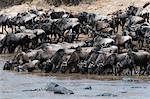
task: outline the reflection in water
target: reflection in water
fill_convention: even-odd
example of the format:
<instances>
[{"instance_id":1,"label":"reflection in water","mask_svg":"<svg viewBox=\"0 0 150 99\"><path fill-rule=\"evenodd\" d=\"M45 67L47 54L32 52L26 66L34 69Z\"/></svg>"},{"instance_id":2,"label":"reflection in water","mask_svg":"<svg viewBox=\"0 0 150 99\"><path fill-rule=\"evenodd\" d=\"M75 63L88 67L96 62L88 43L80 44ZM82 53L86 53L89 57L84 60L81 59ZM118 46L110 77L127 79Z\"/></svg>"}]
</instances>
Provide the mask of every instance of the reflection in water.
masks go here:
<instances>
[{"instance_id":1,"label":"reflection in water","mask_svg":"<svg viewBox=\"0 0 150 99\"><path fill-rule=\"evenodd\" d=\"M14 72L7 71L3 71L2 68L4 63L6 59L8 58L3 56L3 59L1 56L0 61L0 99L21 99L19 98L26 99L73 99L107 99L108 97L112 99L135 99L133 98L140 99L149 99L150 95L150 87L149 82L135 82L126 78L122 80L108 81L92 80L86 79L74 80L70 80L70 78L66 79L57 79L57 77L53 76L39 76L28 74L22 74ZM37 89L42 89L50 82L54 82L59 84L71 90L76 94L72 95L61 95L55 94L52 92L47 92L43 90L34 90ZM86 90L83 88L89 87L87 86L91 86L93 88L90 90ZM102 94L106 95L107 96L102 96Z\"/></svg>"}]
</instances>

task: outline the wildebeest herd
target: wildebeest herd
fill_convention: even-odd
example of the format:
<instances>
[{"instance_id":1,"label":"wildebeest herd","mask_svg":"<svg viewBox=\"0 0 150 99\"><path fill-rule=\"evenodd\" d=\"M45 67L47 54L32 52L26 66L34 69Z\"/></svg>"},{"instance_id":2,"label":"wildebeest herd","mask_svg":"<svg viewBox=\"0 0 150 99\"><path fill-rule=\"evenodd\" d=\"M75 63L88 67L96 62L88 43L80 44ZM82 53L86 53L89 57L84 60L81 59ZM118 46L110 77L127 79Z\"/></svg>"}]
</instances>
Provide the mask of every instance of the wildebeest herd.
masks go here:
<instances>
[{"instance_id":1,"label":"wildebeest herd","mask_svg":"<svg viewBox=\"0 0 150 99\"><path fill-rule=\"evenodd\" d=\"M17 50L21 49L22 51L15 55L15 57L6 62L3 69L6 70L14 70L20 72L30 72L39 71L47 73L51 72L56 73L56 72L67 73L65 72L74 73L79 73L86 74L86 73L102 75L106 74L119 75L150 75L150 32L149 13L146 7L150 5L149 1L148 3L141 7L137 7L131 4L125 11L119 10L111 14L104 16L92 13L83 12L76 14L70 12L66 12L62 11L57 12L51 9L47 11L43 11L42 9L36 10L31 10L27 12L22 13L18 13L18 15L13 17L4 14L0 15L0 24L2 27L2 32L6 32L8 34L0 34L0 45L0 53L13 53ZM84 35L88 35L89 39L85 41L79 40L80 34ZM7 32L8 27L12 29L11 33Z\"/></svg>"}]
</instances>

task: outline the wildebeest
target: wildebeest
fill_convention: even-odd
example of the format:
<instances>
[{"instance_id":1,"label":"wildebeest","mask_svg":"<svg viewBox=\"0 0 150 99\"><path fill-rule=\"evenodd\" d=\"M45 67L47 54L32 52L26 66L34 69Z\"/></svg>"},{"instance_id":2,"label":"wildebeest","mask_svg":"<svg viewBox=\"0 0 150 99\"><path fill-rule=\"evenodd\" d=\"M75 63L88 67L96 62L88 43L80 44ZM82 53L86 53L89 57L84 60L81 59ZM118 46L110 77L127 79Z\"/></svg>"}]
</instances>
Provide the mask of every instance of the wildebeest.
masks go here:
<instances>
[{"instance_id":1,"label":"wildebeest","mask_svg":"<svg viewBox=\"0 0 150 99\"><path fill-rule=\"evenodd\" d=\"M117 61L116 65L115 69L116 67L116 72L118 75L122 75L121 74L125 69L129 69L130 70L130 74L132 77L132 74L134 67L132 63L131 59L127 53L122 53L124 54L120 54L117 56L117 60L115 61Z\"/></svg>"},{"instance_id":2,"label":"wildebeest","mask_svg":"<svg viewBox=\"0 0 150 99\"><path fill-rule=\"evenodd\" d=\"M38 64L40 63L39 60L34 60L32 61L31 61L22 65L18 66L17 69L18 72L24 72L22 71L26 72L24 71L31 72L36 69L38 68Z\"/></svg>"},{"instance_id":3,"label":"wildebeest","mask_svg":"<svg viewBox=\"0 0 150 99\"><path fill-rule=\"evenodd\" d=\"M72 14L71 12L59 11L55 11L31 10L23 13L19 13L15 17L10 17L6 15L0 15L0 25L7 26L12 28L18 26L15 32L0 35L0 44L1 52L4 52L4 49L8 49L9 53L15 52L15 49L20 48L17 46L21 46L23 52L18 54L11 60L5 64L4 69L8 69L13 70L13 69L24 70L29 72L35 70L33 69L38 69L47 73L52 72L54 73L59 71L64 73L68 70L73 73L73 72L80 73L78 72L84 73L107 74L122 75L124 71L129 69L132 76L132 68L136 73L136 67L140 66L140 70L139 74L144 74L145 71L148 75L149 65L149 52L139 50L135 43L139 44L141 49L149 48L150 40L150 25L148 22L148 18L149 14L145 9L150 3L146 3L142 8L133 6L129 6L125 11L120 10L112 14L112 17L107 16L103 16L93 13L82 12L76 15ZM84 35L91 34L86 41L78 39L82 41L77 41L79 36L82 32ZM120 29L118 34L112 33L113 31L118 32L119 25L123 26L121 31ZM125 49L120 51L121 47ZM129 51L132 50L132 52Z\"/></svg>"},{"instance_id":4,"label":"wildebeest","mask_svg":"<svg viewBox=\"0 0 150 99\"><path fill-rule=\"evenodd\" d=\"M23 38L19 36L19 37L12 33L8 34L1 40L1 54L3 50L3 49L8 48L8 52L11 53L13 53L15 49L18 45L24 46L25 42L29 41L28 40L28 35L24 36Z\"/></svg>"},{"instance_id":5,"label":"wildebeest","mask_svg":"<svg viewBox=\"0 0 150 99\"><path fill-rule=\"evenodd\" d=\"M75 72L76 72L76 73L80 71L79 68L78 64L80 61L80 59L81 47L77 47L76 49L71 55L68 61L67 62L67 66L68 68L70 73Z\"/></svg>"},{"instance_id":6,"label":"wildebeest","mask_svg":"<svg viewBox=\"0 0 150 99\"><path fill-rule=\"evenodd\" d=\"M4 33L4 29L6 33L8 33L6 29L7 24L8 26L8 21L11 17L11 16L3 14L1 14L0 17L0 25L2 28L2 33Z\"/></svg>"},{"instance_id":7,"label":"wildebeest","mask_svg":"<svg viewBox=\"0 0 150 99\"><path fill-rule=\"evenodd\" d=\"M133 49L131 48L132 46L132 37L130 36L123 36L119 34L117 34L115 38L115 43L118 47L118 52L120 52L120 47L123 47L128 49L129 48Z\"/></svg>"},{"instance_id":8,"label":"wildebeest","mask_svg":"<svg viewBox=\"0 0 150 99\"><path fill-rule=\"evenodd\" d=\"M144 51L132 52L130 50L128 54L131 59L132 63L134 67L139 66L140 66L140 69L139 74L145 74L146 70L147 72L147 67L149 64L150 56L149 52ZM143 72L142 73L142 71L143 71Z\"/></svg>"},{"instance_id":9,"label":"wildebeest","mask_svg":"<svg viewBox=\"0 0 150 99\"><path fill-rule=\"evenodd\" d=\"M115 43L114 39L110 38L102 38L102 37L98 35L98 37L97 35L94 39L94 46L99 47L103 47L101 48L106 47L107 47L114 44Z\"/></svg>"}]
</instances>

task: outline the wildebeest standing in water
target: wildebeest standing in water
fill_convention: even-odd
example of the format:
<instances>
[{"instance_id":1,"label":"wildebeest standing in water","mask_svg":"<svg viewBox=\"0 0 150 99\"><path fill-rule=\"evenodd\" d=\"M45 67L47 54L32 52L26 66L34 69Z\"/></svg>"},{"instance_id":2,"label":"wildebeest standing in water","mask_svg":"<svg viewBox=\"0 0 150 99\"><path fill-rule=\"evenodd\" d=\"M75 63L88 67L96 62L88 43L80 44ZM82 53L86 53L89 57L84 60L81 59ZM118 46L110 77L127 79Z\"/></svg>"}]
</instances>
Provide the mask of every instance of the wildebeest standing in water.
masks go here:
<instances>
[{"instance_id":1,"label":"wildebeest standing in water","mask_svg":"<svg viewBox=\"0 0 150 99\"><path fill-rule=\"evenodd\" d=\"M80 59L81 49L82 51L81 47L77 47L76 49L71 55L67 63L67 67L68 67L70 73L74 73L72 72L78 73L80 71L79 68L78 64L80 61Z\"/></svg>"},{"instance_id":2,"label":"wildebeest standing in water","mask_svg":"<svg viewBox=\"0 0 150 99\"><path fill-rule=\"evenodd\" d=\"M47 74L48 73L51 71L54 73L57 73L55 72L59 71L60 67L62 63L62 58L65 54L65 50L64 49L60 49L53 55L52 56L48 61L44 62L44 64L43 68Z\"/></svg>"},{"instance_id":3,"label":"wildebeest standing in water","mask_svg":"<svg viewBox=\"0 0 150 99\"><path fill-rule=\"evenodd\" d=\"M129 53L128 54L131 59L132 63L135 69L137 66L140 66L140 69L139 73L140 75L144 75L146 71L147 74L147 68L150 63L150 56L149 52L144 51L140 51L136 52L129 51Z\"/></svg>"}]
</instances>

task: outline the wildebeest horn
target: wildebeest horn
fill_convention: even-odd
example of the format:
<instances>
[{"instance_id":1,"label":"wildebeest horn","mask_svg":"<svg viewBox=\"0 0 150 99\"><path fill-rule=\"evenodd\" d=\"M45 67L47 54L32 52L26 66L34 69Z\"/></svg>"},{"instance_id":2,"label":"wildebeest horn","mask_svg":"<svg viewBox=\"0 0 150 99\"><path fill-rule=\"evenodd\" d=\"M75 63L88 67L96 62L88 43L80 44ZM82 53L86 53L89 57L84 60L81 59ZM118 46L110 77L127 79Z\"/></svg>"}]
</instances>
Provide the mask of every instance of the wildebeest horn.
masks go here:
<instances>
[{"instance_id":1,"label":"wildebeest horn","mask_svg":"<svg viewBox=\"0 0 150 99\"><path fill-rule=\"evenodd\" d=\"M134 2L132 2L128 5L130 6L134 6Z\"/></svg>"}]
</instances>

